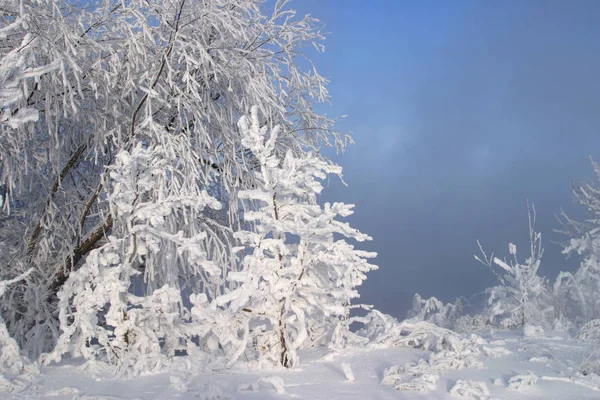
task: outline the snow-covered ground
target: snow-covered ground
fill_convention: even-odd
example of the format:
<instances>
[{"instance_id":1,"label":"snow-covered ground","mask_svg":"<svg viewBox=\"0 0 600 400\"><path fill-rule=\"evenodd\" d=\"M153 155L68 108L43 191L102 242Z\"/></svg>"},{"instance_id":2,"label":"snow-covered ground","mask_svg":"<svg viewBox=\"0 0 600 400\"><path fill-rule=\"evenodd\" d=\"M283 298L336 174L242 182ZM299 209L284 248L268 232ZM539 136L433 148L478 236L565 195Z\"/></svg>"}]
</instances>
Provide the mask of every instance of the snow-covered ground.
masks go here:
<instances>
[{"instance_id":1,"label":"snow-covered ground","mask_svg":"<svg viewBox=\"0 0 600 400\"><path fill-rule=\"evenodd\" d=\"M577 373L577 367L589 349L588 345L560 336L547 335L541 338L524 337L523 332L497 332L482 335L483 339L469 338L473 351L468 350L466 355L445 351L434 352L405 347L360 349L331 354L316 350L302 353L302 366L291 370L276 370L263 372L227 371L208 374L184 368L174 368L172 372L126 379L115 378L109 371L84 367L80 364L66 363L56 366L42 367L39 373L21 381L21 387L11 392L0 393L0 397L7 400L20 399L86 400L151 399L283 399L287 398L320 400L387 399L594 399L600 398L600 378L594 375L582 376Z\"/></svg>"}]
</instances>

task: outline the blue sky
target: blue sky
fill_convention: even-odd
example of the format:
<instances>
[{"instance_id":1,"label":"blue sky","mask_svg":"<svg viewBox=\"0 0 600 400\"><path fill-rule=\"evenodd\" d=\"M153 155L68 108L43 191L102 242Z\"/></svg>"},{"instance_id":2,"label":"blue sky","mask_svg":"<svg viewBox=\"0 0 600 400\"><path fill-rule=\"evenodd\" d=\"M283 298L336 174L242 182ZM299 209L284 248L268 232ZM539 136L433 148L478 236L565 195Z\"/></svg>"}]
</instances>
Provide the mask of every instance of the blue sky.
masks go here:
<instances>
[{"instance_id":1,"label":"blue sky","mask_svg":"<svg viewBox=\"0 0 600 400\"><path fill-rule=\"evenodd\" d=\"M368 248L379 252L380 270L371 274L362 291L362 300L401 317L414 292L449 300L460 295L471 295L494 283L493 276L473 259L479 238L486 249L504 255L511 240L524 250L527 246L526 199L533 201L538 211L538 227L543 233L546 251L540 272L553 278L559 270L575 268L577 259L566 260L555 241L565 240L552 231L559 227L554 216L562 207L579 216L582 212L571 203L571 182L592 177L588 156L600 157L600 1L531 1L403 1L305 0L292 2L292 7L321 19L327 27L326 54L314 56L319 71L331 79L332 106L321 109L332 115L350 114L339 125L340 130L353 132L356 144L336 159L343 167L347 188L332 182L324 198L361 204L351 222L375 238Z\"/></svg>"}]
</instances>

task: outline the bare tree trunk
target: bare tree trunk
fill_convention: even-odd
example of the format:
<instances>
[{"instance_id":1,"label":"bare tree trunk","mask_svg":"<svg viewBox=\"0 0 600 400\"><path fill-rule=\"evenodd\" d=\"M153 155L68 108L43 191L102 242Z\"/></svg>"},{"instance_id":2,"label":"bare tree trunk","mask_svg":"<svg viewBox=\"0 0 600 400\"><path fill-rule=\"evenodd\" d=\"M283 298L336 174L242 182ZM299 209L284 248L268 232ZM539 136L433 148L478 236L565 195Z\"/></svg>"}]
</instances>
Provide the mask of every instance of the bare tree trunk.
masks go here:
<instances>
[{"instance_id":1,"label":"bare tree trunk","mask_svg":"<svg viewBox=\"0 0 600 400\"><path fill-rule=\"evenodd\" d=\"M280 346L281 350L280 357L280 364L286 368L290 368L292 366L289 357L288 353L286 336L284 318L284 307L285 299L281 299L281 304L279 320L279 326Z\"/></svg>"},{"instance_id":2,"label":"bare tree trunk","mask_svg":"<svg viewBox=\"0 0 600 400\"><path fill-rule=\"evenodd\" d=\"M289 358L286 336L286 328L284 320L285 308L285 303L286 299L284 298L280 300L280 312L278 324L280 341L280 364L286 368L291 367L291 361ZM276 199L275 193L272 198L274 211L274 216L276 220L279 220L279 214ZM282 255L278 252L278 256L280 264L280 269L284 268Z\"/></svg>"}]
</instances>

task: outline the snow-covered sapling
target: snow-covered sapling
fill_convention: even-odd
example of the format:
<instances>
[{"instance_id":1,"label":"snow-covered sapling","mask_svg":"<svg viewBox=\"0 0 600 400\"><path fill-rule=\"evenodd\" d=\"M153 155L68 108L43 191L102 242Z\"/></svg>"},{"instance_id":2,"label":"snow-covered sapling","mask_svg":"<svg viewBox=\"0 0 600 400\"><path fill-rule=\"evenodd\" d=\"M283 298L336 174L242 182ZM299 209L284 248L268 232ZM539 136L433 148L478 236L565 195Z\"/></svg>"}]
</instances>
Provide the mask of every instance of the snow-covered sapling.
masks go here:
<instances>
[{"instance_id":1,"label":"snow-covered sapling","mask_svg":"<svg viewBox=\"0 0 600 400\"><path fill-rule=\"evenodd\" d=\"M510 261L502 260L492 255L488 256L478 242L483 258L475 256L475 259L488 267L498 279L500 286L489 288L488 311L488 317L491 323L500 325L505 328L524 327L527 322L545 322L545 317L548 312L548 295L547 282L537 274L543 254L541 242L542 238L541 233L535 231L534 227L536 218L535 206L528 204L529 239L530 243L529 255L524 262L520 262L517 257L517 247L513 243L509 244ZM493 266L499 267L498 272Z\"/></svg>"},{"instance_id":2,"label":"snow-covered sapling","mask_svg":"<svg viewBox=\"0 0 600 400\"><path fill-rule=\"evenodd\" d=\"M258 107L252 107L250 116L240 119L239 128L243 134L242 144L250 150L257 162L256 188L240 191L238 197L245 201L244 221L255 225L255 231L244 230L234 234L242 243L247 254L243 259L242 271L229 273L228 279L239 285L236 289L217 298L219 305L247 316L252 329L252 340L260 358L287 367L297 364L297 350L303 347L330 343L335 335L342 335L347 328L350 301L358 296L356 289L366 277L366 272L375 269L367 260L376 254L357 250L342 238L364 241L371 238L337 219L352 214L353 206L340 203L319 205L316 200L323 187L320 181L330 174L340 175L341 168L311 151L299 157L288 150L282 158L278 155L276 143L282 131L279 126L269 130L267 125L260 126Z\"/></svg>"}]
</instances>

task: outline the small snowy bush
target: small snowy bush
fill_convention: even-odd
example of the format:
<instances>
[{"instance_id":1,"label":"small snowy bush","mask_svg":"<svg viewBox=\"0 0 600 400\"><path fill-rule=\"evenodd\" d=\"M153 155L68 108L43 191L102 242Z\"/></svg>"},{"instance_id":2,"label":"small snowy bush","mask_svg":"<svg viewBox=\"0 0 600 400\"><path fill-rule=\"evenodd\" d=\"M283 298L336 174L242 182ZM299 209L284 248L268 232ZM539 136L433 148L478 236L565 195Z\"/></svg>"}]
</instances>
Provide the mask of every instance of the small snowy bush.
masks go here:
<instances>
[{"instance_id":1,"label":"small snowy bush","mask_svg":"<svg viewBox=\"0 0 600 400\"><path fill-rule=\"evenodd\" d=\"M554 310L551 305L551 299L546 280L537 274L540 265L543 252L541 245L541 234L534 230L536 215L535 209L532 204L528 209L529 231L530 244L529 249L529 256L522 264L517 257L517 246L511 243L508 247L512 260L508 262L493 256L488 256L478 242L483 257L474 256L476 260L487 266L498 278L500 285L488 289L487 317L491 324L503 328L509 328L524 327L526 323L535 323L547 326L554 319ZM499 268L499 272L496 272L495 266Z\"/></svg>"},{"instance_id":2,"label":"small snowy bush","mask_svg":"<svg viewBox=\"0 0 600 400\"><path fill-rule=\"evenodd\" d=\"M35 364L31 364L27 358L23 356L17 343L9 334L4 321L0 315L0 392L5 391L18 391L28 384L28 380L34 375L38 373L38 369ZM32 271L30 270L11 280L0 281L0 297L4 294L8 286L27 278Z\"/></svg>"},{"instance_id":3,"label":"small snowy bush","mask_svg":"<svg viewBox=\"0 0 600 400\"><path fill-rule=\"evenodd\" d=\"M478 359L479 352L475 344L471 343L471 345L459 352L446 350L440 351L430 354L429 359L422 359L415 363L408 363L404 365L395 365L385 370L382 382L385 385L394 385L397 390L427 391L435 389L437 381L442 373L468 368L474 369L483 367L483 363Z\"/></svg>"},{"instance_id":4,"label":"small snowy bush","mask_svg":"<svg viewBox=\"0 0 600 400\"><path fill-rule=\"evenodd\" d=\"M15 340L9 335L4 321L0 315L0 374L7 372L13 374L18 374L22 373L25 366L28 362L25 358L21 356L19 347ZM3 296L8 286L26 278L31 272L32 272L31 270L11 280L0 281L0 297Z\"/></svg>"},{"instance_id":5,"label":"small snowy bush","mask_svg":"<svg viewBox=\"0 0 600 400\"><path fill-rule=\"evenodd\" d=\"M595 319L591 321L582 326L575 337L577 340L600 343L600 319Z\"/></svg>"},{"instance_id":6,"label":"small snowy bush","mask_svg":"<svg viewBox=\"0 0 600 400\"><path fill-rule=\"evenodd\" d=\"M577 369L579 373L585 376L593 374L600 377L600 345L596 344L585 354Z\"/></svg>"},{"instance_id":7,"label":"small snowy bush","mask_svg":"<svg viewBox=\"0 0 600 400\"><path fill-rule=\"evenodd\" d=\"M544 329L540 326L532 324L526 324L524 327L523 332L524 336L530 338L536 338L543 337L544 335Z\"/></svg>"},{"instance_id":8,"label":"small snowy bush","mask_svg":"<svg viewBox=\"0 0 600 400\"><path fill-rule=\"evenodd\" d=\"M415 294L413 299L412 308L407 314L407 318L417 321L424 321L432 323L443 328L453 329L454 325L463 312L464 310L463 299L459 298L455 303L449 303L445 304L436 298L432 297L428 299L423 299L419 294Z\"/></svg>"},{"instance_id":9,"label":"small snowy bush","mask_svg":"<svg viewBox=\"0 0 600 400\"><path fill-rule=\"evenodd\" d=\"M402 391L406 391L427 392L435 390L437 386L437 382L439 381L439 375L435 374L423 374L415 377L411 378L406 382L399 383L395 387L396 390Z\"/></svg>"},{"instance_id":10,"label":"small snowy bush","mask_svg":"<svg viewBox=\"0 0 600 400\"><path fill-rule=\"evenodd\" d=\"M462 333L474 333L486 330L489 330L492 326L489 319L487 315L483 314L477 314L473 315L464 315L459 317L454 323L453 329L457 332Z\"/></svg>"},{"instance_id":11,"label":"small snowy bush","mask_svg":"<svg viewBox=\"0 0 600 400\"><path fill-rule=\"evenodd\" d=\"M508 384L507 388L510 390L521 390L530 386L536 385L538 381L538 377L530 371L526 374L516 375L510 378Z\"/></svg>"},{"instance_id":12,"label":"small snowy bush","mask_svg":"<svg viewBox=\"0 0 600 400\"><path fill-rule=\"evenodd\" d=\"M439 351L446 350L458 353L468 351L477 344L478 340L476 334L470 339L464 338L454 332L425 321L416 321L407 320L399 322L391 316L374 310L364 317L357 317L352 320L365 325L355 332L357 343L367 344L372 347L411 347L424 350Z\"/></svg>"},{"instance_id":13,"label":"small snowy bush","mask_svg":"<svg viewBox=\"0 0 600 400\"><path fill-rule=\"evenodd\" d=\"M342 372L343 370L344 375L349 382L353 382L355 381L355 377L350 364L346 363L342 363L341 366Z\"/></svg>"},{"instance_id":14,"label":"small snowy bush","mask_svg":"<svg viewBox=\"0 0 600 400\"><path fill-rule=\"evenodd\" d=\"M481 381L477 381L467 380L458 379L454 385L450 390L450 394L455 397L463 399L474 400L487 400L491 399L490 393L486 383Z\"/></svg>"}]
</instances>

